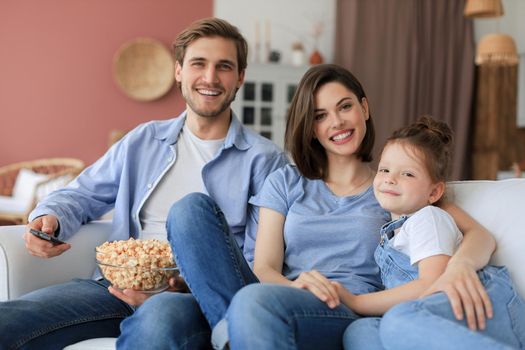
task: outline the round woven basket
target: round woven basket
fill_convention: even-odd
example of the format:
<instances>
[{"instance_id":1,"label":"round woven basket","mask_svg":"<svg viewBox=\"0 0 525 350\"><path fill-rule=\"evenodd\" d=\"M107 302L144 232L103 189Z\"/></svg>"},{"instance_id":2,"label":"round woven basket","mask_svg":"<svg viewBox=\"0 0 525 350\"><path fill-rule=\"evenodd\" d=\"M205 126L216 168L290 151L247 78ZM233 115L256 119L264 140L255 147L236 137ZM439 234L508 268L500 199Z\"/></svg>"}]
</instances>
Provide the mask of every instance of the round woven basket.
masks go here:
<instances>
[{"instance_id":1,"label":"round woven basket","mask_svg":"<svg viewBox=\"0 0 525 350\"><path fill-rule=\"evenodd\" d=\"M172 88L174 81L174 62L171 54L164 44L156 40L149 38L137 38L120 47L117 51L114 57L114 77L118 86L128 96L133 99L141 101L149 101L157 99L166 94Z\"/></svg>"},{"instance_id":2,"label":"round woven basket","mask_svg":"<svg viewBox=\"0 0 525 350\"><path fill-rule=\"evenodd\" d=\"M506 65L510 66L518 64L519 60L515 43L510 35L496 33L498 34L488 34L481 38L477 46L475 62L478 65Z\"/></svg>"},{"instance_id":3,"label":"round woven basket","mask_svg":"<svg viewBox=\"0 0 525 350\"><path fill-rule=\"evenodd\" d=\"M471 18L480 18L499 17L504 14L503 8L501 0L467 0L464 10L464 16Z\"/></svg>"}]
</instances>

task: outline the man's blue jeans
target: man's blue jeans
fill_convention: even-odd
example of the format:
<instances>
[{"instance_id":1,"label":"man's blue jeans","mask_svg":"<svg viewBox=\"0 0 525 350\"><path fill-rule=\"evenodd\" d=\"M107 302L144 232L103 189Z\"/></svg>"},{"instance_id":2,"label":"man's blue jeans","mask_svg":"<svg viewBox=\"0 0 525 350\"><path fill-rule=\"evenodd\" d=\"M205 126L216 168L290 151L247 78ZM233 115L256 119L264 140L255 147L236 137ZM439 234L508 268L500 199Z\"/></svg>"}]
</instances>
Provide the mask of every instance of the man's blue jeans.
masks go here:
<instances>
[{"instance_id":1,"label":"man's blue jeans","mask_svg":"<svg viewBox=\"0 0 525 350\"><path fill-rule=\"evenodd\" d=\"M167 220L167 228L168 236L178 267L192 294L162 293L162 297L151 298L138 308L135 314L124 321L121 326L122 333L117 343L119 348L139 347L135 344L143 344L142 348L161 349L198 349L211 347L211 331L224 316L231 300L237 291L248 284L258 282L244 258L232 234L221 210L210 197L200 193L191 193L175 203L170 210Z\"/></svg>"},{"instance_id":2,"label":"man's blue jeans","mask_svg":"<svg viewBox=\"0 0 525 350\"><path fill-rule=\"evenodd\" d=\"M234 294L246 284L257 282L228 228L223 214L211 198L202 194L190 194L172 206L167 222L168 236L181 272L193 294L165 292L151 297L142 305L135 310L109 293L106 284L88 280L76 281L39 290L15 301L0 303L0 349L9 348L59 349L70 344L89 338L100 337L119 337L117 344L118 348L163 349L210 349L211 330L224 316Z\"/></svg>"},{"instance_id":3,"label":"man's blue jeans","mask_svg":"<svg viewBox=\"0 0 525 350\"><path fill-rule=\"evenodd\" d=\"M111 295L107 290L107 281L77 280L66 283L52 286L32 292L12 301L0 303L0 349L61 349L68 345L88 338L101 337L117 337L119 333L119 325L122 320L133 313L133 309L125 303Z\"/></svg>"},{"instance_id":4,"label":"man's blue jeans","mask_svg":"<svg viewBox=\"0 0 525 350\"><path fill-rule=\"evenodd\" d=\"M171 244L175 259L183 277L202 310L212 329L225 315L228 307L235 293L245 286L258 281L241 252L221 210L209 196L199 193L192 193L183 198L173 205L168 216L167 226L168 236Z\"/></svg>"},{"instance_id":5,"label":"man's blue jeans","mask_svg":"<svg viewBox=\"0 0 525 350\"><path fill-rule=\"evenodd\" d=\"M525 348L525 304L515 290L509 277L506 269L489 266L477 273L486 289L494 307L494 317L487 320L485 330L472 331L467 328L465 320L459 321L454 316L447 296L443 293L438 293L421 299L400 304L392 308L381 318L363 318L350 325L344 335L344 343L345 349L447 349L506 349Z\"/></svg>"}]
</instances>

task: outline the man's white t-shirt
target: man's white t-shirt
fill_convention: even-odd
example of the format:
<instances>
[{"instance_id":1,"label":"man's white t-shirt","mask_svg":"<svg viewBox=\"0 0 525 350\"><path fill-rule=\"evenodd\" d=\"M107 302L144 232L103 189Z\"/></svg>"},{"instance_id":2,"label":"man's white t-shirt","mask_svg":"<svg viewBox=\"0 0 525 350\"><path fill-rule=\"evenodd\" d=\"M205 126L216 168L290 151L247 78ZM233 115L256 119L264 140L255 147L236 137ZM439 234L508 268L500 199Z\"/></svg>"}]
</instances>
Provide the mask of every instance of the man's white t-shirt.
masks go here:
<instances>
[{"instance_id":1,"label":"man's white t-shirt","mask_svg":"<svg viewBox=\"0 0 525 350\"><path fill-rule=\"evenodd\" d=\"M390 241L393 248L409 256L412 265L425 258L436 255L442 254L452 256L461 242L463 237L452 217L446 211L434 206L426 206L410 216L400 229Z\"/></svg>"},{"instance_id":2,"label":"man's white t-shirt","mask_svg":"<svg viewBox=\"0 0 525 350\"><path fill-rule=\"evenodd\" d=\"M139 216L142 229L140 235L140 239L154 239L167 240L166 221L169 210L172 204L186 195L193 192L207 193L202 177L202 169L204 165L214 158L223 144L224 139L212 140L202 140L193 134L185 124L177 141L175 150L177 155L174 165L170 167L153 189L140 211Z\"/></svg>"}]
</instances>

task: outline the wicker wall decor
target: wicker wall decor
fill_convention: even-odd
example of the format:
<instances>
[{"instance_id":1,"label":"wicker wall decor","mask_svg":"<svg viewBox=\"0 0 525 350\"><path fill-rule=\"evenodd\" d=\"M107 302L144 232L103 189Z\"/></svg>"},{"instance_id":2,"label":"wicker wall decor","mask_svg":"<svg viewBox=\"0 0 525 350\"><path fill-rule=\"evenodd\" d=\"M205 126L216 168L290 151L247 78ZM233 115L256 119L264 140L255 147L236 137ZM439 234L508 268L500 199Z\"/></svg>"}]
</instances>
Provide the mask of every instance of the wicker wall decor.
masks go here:
<instances>
[{"instance_id":1,"label":"wicker wall decor","mask_svg":"<svg viewBox=\"0 0 525 350\"><path fill-rule=\"evenodd\" d=\"M164 44L154 39L148 38L137 38L119 47L114 58L114 77L117 84L126 95L131 98L140 101L151 101L159 98L166 94L171 88L174 82L174 62L171 53Z\"/></svg>"},{"instance_id":2,"label":"wicker wall decor","mask_svg":"<svg viewBox=\"0 0 525 350\"><path fill-rule=\"evenodd\" d=\"M503 16L504 12L501 0L467 0L464 10L464 16L471 18L483 18L496 17Z\"/></svg>"},{"instance_id":3,"label":"wicker wall decor","mask_svg":"<svg viewBox=\"0 0 525 350\"><path fill-rule=\"evenodd\" d=\"M475 61L476 65L510 65L508 66L518 65L519 60L516 45L512 37L508 35L495 33L497 34L488 34L481 38L478 44Z\"/></svg>"}]
</instances>

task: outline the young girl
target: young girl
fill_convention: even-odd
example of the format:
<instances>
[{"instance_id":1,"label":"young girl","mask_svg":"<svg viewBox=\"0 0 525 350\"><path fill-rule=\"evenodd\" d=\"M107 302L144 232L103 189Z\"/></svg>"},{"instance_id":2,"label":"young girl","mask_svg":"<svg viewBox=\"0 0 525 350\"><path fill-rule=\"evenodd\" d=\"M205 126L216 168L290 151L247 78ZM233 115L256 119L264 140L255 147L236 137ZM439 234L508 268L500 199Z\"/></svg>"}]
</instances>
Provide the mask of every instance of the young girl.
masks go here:
<instances>
[{"instance_id":1,"label":"young girl","mask_svg":"<svg viewBox=\"0 0 525 350\"><path fill-rule=\"evenodd\" d=\"M381 157L373 185L375 195L381 206L391 213L392 221L381 227L381 241L375 252L375 259L381 270L381 278L387 290L355 296L337 282L333 282L343 303L359 314L372 316L385 314L383 318L365 318L356 321L349 326L344 336L345 349L382 349L384 343L388 348L417 349L446 349L457 348L476 349L513 347L522 348L525 344L525 308L521 299L514 289L505 268L488 266L478 273L493 303L494 315L480 332L473 332L466 327L465 321L457 321L445 296L441 293L391 309L395 305L418 298L444 271L450 258L454 253L462 240L462 236L453 219L446 211L434 206L442 197L445 191L445 182L449 171L452 137L451 131L447 125L424 116L416 123L398 131L388 140Z\"/></svg>"}]
</instances>

